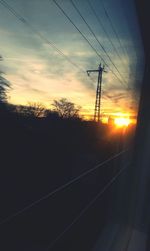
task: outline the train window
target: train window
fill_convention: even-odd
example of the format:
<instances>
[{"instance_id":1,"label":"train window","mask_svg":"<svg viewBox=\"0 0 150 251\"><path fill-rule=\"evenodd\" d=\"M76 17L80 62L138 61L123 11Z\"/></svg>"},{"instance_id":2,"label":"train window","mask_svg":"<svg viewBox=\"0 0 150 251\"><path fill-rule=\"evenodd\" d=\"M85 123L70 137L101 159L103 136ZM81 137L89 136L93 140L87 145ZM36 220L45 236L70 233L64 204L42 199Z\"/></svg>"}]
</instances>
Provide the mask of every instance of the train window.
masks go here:
<instances>
[{"instance_id":1,"label":"train window","mask_svg":"<svg viewBox=\"0 0 150 251\"><path fill-rule=\"evenodd\" d=\"M116 251L125 250L129 251L146 250L148 243L147 238L149 230L148 202L148 181L149 177L148 164L149 132L148 123L149 88L148 84L149 52L145 24L146 6L132 0L42 0L0 0L0 31L1 35L0 64L0 103L1 163L1 174L0 181L2 194L1 201L0 232L2 239L0 245L2 250L57 250L74 251L78 250L97 251Z\"/></svg>"}]
</instances>

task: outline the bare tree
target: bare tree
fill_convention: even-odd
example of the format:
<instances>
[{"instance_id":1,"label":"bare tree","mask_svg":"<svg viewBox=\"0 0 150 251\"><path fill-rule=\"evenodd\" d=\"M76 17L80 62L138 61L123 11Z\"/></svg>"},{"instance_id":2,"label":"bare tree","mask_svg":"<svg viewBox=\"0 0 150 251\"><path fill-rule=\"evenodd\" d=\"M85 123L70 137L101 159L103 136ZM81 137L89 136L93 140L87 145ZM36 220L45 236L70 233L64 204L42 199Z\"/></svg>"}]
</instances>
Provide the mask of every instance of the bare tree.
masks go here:
<instances>
[{"instance_id":1,"label":"bare tree","mask_svg":"<svg viewBox=\"0 0 150 251\"><path fill-rule=\"evenodd\" d=\"M29 102L28 104L28 108L35 117L43 117L45 112L45 108L44 105L38 102L34 102L34 103Z\"/></svg>"},{"instance_id":2,"label":"bare tree","mask_svg":"<svg viewBox=\"0 0 150 251\"><path fill-rule=\"evenodd\" d=\"M53 110L58 113L59 116L63 118L79 118L79 112L81 108L80 106L77 106L73 103L69 101L65 98L61 98L61 99L57 101L58 100L54 100L52 104L53 108L54 108Z\"/></svg>"},{"instance_id":3,"label":"bare tree","mask_svg":"<svg viewBox=\"0 0 150 251\"><path fill-rule=\"evenodd\" d=\"M35 103L33 103L29 102L27 106L25 106L21 105L17 107L17 112L23 115L23 116L32 117L43 117L45 112L45 107L40 103L33 102Z\"/></svg>"}]
</instances>

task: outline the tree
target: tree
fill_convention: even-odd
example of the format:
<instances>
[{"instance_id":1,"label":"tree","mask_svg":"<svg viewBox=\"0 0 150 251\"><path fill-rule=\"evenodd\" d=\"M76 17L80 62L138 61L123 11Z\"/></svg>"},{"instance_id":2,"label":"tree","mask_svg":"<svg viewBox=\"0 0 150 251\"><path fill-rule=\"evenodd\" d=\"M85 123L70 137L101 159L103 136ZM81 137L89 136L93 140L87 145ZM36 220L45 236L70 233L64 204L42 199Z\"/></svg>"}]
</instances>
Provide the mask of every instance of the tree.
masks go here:
<instances>
[{"instance_id":1,"label":"tree","mask_svg":"<svg viewBox=\"0 0 150 251\"><path fill-rule=\"evenodd\" d=\"M80 106L76 106L75 104L69 101L65 98L61 98L61 99L57 101L58 100L54 100L52 104L53 108L54 108L53 110L58 113L58 115L62 118L79 118L79 112L81 108Z\"/></svg>"},{"instance_id":2,"label":"tree","mask_svg":"<svg viewBox=\"0 0 150 251\"><path fill-rule=\"evenodd\" d=\"M32 115L39 118L39 117L43 117L45 112L45 107L43 106L44 105L38 102L34 102L34 103L29 102L28 105L28 109Z\"/></svg>"},{"instance_id":3,"label":"tree","mask_svg":"<svg viewBox=\"0 0 150 251\"><path fill-rule=\"evenodd\" d=\"M17 107L17 112L23 115L24 116L31 117L35 117L40 118L38 117L43 117L45 112L45 107L40 103L35 103L37 102L33 103L29 102L27 106L25 106L21 105Z\"/></svg>"},{"instance_id":4,"label":"tree","mask_svg":"<svg viewBox=\"0 0 150 251\"><path fill-rule=\"evenodd\" d=\"M5 73L0 70L0 102L1 104L5 104L7 101L7 92L10 87L10 83L3 77L4 74ZM2 56L0 56L0 61L4 60L3 59Z\"/></svg>"}]
</instances>

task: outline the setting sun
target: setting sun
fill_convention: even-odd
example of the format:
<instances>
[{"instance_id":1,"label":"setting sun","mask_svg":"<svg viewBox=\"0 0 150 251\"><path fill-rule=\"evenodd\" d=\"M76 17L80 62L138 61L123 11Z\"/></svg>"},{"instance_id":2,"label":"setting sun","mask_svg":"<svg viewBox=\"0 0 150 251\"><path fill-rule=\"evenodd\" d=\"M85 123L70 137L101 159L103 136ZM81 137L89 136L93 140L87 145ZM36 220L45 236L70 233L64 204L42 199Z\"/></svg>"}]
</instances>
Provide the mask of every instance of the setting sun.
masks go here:
<instances>
[{"instance_id":1,"label":"setting sun","mask_svg":"<svg viewBox=\"0 0 150 251\"><path fill-rule=\"evenodd\" d=\"M115 118L114 122L116 126L120 127L127 126L130 124L130 119L129 118L119 117L120 118Z\"/></svg>"}]
</instances>

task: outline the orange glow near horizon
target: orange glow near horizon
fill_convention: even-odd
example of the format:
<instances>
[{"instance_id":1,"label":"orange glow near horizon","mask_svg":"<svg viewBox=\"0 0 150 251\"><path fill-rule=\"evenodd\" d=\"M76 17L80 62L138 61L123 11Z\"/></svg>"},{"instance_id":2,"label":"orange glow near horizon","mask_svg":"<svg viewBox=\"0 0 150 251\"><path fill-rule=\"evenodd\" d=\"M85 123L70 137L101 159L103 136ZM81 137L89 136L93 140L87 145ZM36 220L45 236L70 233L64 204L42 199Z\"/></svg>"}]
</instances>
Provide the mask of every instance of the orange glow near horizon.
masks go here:
<instances>
[{"instance_id":1,"label":"orange glow near horizon","mask_svg":"<svg viewBox=\"0 0 150 251\"><path fill-rule=\"evenodd\" d=\"M125 127L123 126L127 127L131 122L129 118L121 117L116 118L114 120L114 124L118 127Z\"/></svg>"},{"instance_id":2,"label":"orange glow near horizon","mask_svg":"<svg viewBox=\"0 0 150 251\"><path fill-rule=\"evenodd\" d=\"M130 125L136 125L137 121L136 114L131 114L127 112L117 112L119 113L114 113L106 114L102 116L101 117L101 122L104 124L114 126L118 128L124 127L128 127ZM90 121L88 120L93 121L94 116L90 114L86 114L86 116L84 113L83 118L88 121Z\"/></svg>"}]
</instances>

